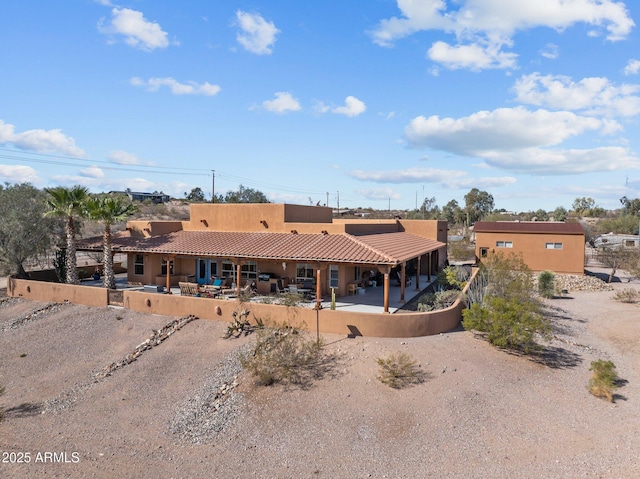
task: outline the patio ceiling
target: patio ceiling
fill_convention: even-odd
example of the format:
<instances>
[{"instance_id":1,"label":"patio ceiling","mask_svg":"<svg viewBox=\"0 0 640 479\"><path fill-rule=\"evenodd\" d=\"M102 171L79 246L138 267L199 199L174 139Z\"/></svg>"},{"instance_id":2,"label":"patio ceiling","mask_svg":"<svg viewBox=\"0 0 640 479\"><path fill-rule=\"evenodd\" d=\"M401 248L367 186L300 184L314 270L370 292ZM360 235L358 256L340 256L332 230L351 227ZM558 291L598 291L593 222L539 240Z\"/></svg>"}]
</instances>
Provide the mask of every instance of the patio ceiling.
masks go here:
<instances>
[{"instance_id":1,"label":"patio ceiling","mask_svg":"<svg viewBox=\"0 0 640 479\"><path fill-rule=\"evenodd\" d=\"M402 232L385 233L357 236L346 234L313 234L250 232L180 231L146 238L132 236L127 232L113 236L113 251L118 252L165 254L185 256L282 260L304 262L320 262L395 265L446 246L444 243ZM78 241L78 251L102 251L102 236Z\"/></svg>"}]
</instances>

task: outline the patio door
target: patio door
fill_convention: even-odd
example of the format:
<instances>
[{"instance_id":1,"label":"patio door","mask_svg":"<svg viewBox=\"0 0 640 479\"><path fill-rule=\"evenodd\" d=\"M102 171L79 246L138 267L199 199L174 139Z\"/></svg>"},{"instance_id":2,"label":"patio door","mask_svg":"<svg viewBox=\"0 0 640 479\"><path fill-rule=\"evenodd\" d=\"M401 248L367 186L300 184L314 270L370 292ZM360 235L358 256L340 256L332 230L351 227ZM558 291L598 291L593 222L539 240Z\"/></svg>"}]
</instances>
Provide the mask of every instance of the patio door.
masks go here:
<instances>
[{"instance_id":1,"label":"patio door","mask_svg":"<svg viewBox=\"0 0 640 479\"><path fill-rule=\"evenodd\" d=\"M211 277L217 276L217 262L214 260L199 258L196 265L196 279L198 284L211 284Z\"/></svg>"}]
</instances>

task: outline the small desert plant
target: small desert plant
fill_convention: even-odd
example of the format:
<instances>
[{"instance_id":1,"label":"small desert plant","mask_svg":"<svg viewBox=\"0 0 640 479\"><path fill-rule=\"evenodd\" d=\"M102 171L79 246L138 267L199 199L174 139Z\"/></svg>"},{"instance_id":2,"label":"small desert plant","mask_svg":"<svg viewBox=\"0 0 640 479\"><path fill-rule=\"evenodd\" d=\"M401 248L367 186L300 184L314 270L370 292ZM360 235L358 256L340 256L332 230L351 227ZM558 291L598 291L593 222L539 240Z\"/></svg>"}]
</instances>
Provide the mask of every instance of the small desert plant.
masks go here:
<instances>
[{"instance_id":1,"label":"small desert plant","mask_svg":"<svg viewBox=\"0 0 640 479\"><path fill-rule=\"evenodd\" d=\"M616 367L612 361L605 361L600 359L592 362L589 370L593 372L592 378L590 379L588 388L590 393L599 398L606 398L609 402L614 402L613 392L617 387L616 383L618 379L616 371Z\"/></svg>"},{"instance_id":2,"label":"small desert plant","mask_svg":"<svg viewBox=\"0 0 640 479\"><path fill-rule=\"evenodd\" d=\"M549 271L542 271L538 276L538 291L541 296L545 298L550 299L554 297L554 273Z\"/></svg>"},{"instance_id":3,"label":"small desert plant","mask_svg":"<svg viewBox=\"0 0 640 479\"><path fill-rule=\"evenodd\" d=\"M614 300L625 303L636 303L640 301L640 292L637 290L631 288L627 288L616 292L613 297Z\"/></svg>"},{"instance_id":4,"label":"small desert plant","mask_svg":"<svg viewBox=\"0 0 640 479\"><path fill-rule=\"evenodd\" d=\"M416 360L406 353L400 353L396 355L392 355L387 358L376 358L376 362L380 366L378 379L384 384L396 389L400 389L412 384L416 384L424 381L424 375L417 364Z\"/></svg>"},{"instance_id":5,"label":"small desert plant","mask_svg":"<svg viewBox=\"0 0 640 479\"><path fill-rule=\"evenodd\" d=\"M243 335L246 336L258 329L264 327L262 320L256 317L256 326L252 325L248 319L249 311L245 309L232 312L233 320L227 327L227 331L223 337L223 339L228 339L232 337L237 338Z\"/></svg>"},{"instance_id":6,"label":"small desert plant","mask_svg":"<svg viewBox=\"0 0 640 479\"><path fill-rule=\"evenodd\" d=\"M418 303L417 310L423 312L432 311L447 308L453 305L455 302L462 294L459 290L446 290L435 293L427 293L421 296Z\"/></svg>"},{"instance_id":7,"label":"small desert plant","mask_svg":"<svg viewBox=\"0 0 640 479\"><path fill-rule=\"evenodd\" d=\"M240 362L243 368L253 375L259 385L271 385L277 383L302 387L309 387L313 379L321 378L330 367L331 357L324 355L322 340L309 339L299 329L288 324L284 323L279 325L258 330L256 342L250 351L240 356Z\"/></svg>"}]
</instances>

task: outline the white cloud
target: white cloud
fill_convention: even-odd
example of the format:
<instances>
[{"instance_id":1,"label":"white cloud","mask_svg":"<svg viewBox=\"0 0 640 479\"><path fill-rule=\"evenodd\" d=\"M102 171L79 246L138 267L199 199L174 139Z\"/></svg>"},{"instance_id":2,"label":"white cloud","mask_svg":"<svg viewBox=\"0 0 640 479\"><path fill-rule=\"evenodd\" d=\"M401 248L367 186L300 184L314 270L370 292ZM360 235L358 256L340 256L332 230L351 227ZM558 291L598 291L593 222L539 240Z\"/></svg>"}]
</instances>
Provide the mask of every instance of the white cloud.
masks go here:
<instances>
[{"instance_id":1,"label":"white cloud","mask_svg":"<svg viewBox=\"0 0 640 479\"><path fill-rule=\"evenodd\" d=\"M366 111L366 107L365 103L353 96L348 96L345 100L345 105L340 107L333 108L331 112L338 114L342 114L351 117L357 116L361 114Z\"/></svg>"},{"instance_id":2,"label":"white cloud","mask_svg":"<svg viewBox=\"0 0 640 479\"><path fill-rule=\"evenodd\" d=\"M219 93L221 89L220 86L211 84L207 82L201 84L191 81L184 83L180 83L171 77L157 78L151 78L146 81L138 77L134 77L129 80L131 85L145 88L149 91L156 92L163 86L168 87L174 95L196 95L213 96Z\"/></svg>"},{"instance_id":3,"label":"white cloud","mask_svg":"<svg viewBox=\"0 0 640 479\"><path fill-rule=\"evenodd\" d=\"M313 105L313 111L317 113L322 114L327 112L330 111L330 107L323 102L318 100L314 100Z\"/></svg>"},{"instance_id":4,"label":"white cloud","mask_svg":"<svg viewBox=\"0 0 640 479\"><path fill-rule=\"evenodd\" d=\"M302 109L302 108L298 100L293 97L289 92L278 92L274 95L277 97L273 100L268 100L263 102L262 105L266 110L277 113L285 113L289 111L298 111Z\"/></svg>"},{"instance_id":5,"label":"white cloud","mask_svg":"<svg viewBox=\"0 0 640 479\"><path fill-rule=\"evenodd\" d=\"M271 54L273 45L280 30L276 28L273 22L268 22L258 14L250 13L238 10L236 16L241 31L237 35L237 41L248 51L260 55L267 54Z\"/></svg>"},{"instance_id":6,"label":"white cloud","mask_svg":"<svg viewBox=\"0 0 640 479\"><path fill-rule=\"evenodd\" d=\"M114 6L111 2L110 0L93 0L97 3L104 6L108 6L110 7Z\"/></svg>"},{"instance_id":7,"label":"white cloud","mask_svg":"<svg viewBox=\"0 0 640 479\"><path fill-rule=\"evenodd\" d=\"M355 192L361 195L370 200L386 200L390 199L395 200L401 200L401 195L390 188L385 187L383 188L359 189L355 189Z\"/></svg>"},{"instance_id":8,"label":"white cloud","mask_svg":"<svg viewBox=\"0 0 640 479\"><path fill-rule=\"evenodd\" d=\"M600 130L609 127L605 122L594 118L579 116L570 112L554 112L543 110L530 111L521 106L514 108L502 108L491 111L481 111L460 119L419 116L413 119L405 130L405 136L410 146L418 148L425 147L448 151L458 154L482 157L485 152L496 150L511 150L537 146L549 146L558 144L567 139L587 131Z\"/></svg>"},{"instance_id":9,"label":"white cloud","mask_svg":"<svg viewBox=\"0 0 640 479\"><path fill-rule=\"evenodd\" d=\"M585 150L553 148L574 137L587 132L610 133L621 129L618 122L577 115L566 111L553 112L546 110L530 111L522 107L477 112L467 117L457 119L421 116L413 119L404 131L409 146L416 148L429 148L482 159L489 165L509 170L534 174L564 174L614 170L640 167L640 161L625 147L602 147Z\"/></svg>"},{"instance_id":10,"label":"white cloud","mask_svg":"<svg viewBox=\"0 0 640 479\"><path fill-rule=\"evenodd\" d=\"M640 71L640 60L634 59L630 59L626 66L625 65L624 74L627 75L635 75L639 73Z\"/></svg>"},{"instance_id":11,"label":"white cloud","mask_svg":"<svg viewBox=\"0 0 640 479\"><path fill-rule=\"evenodd\" d=\"M599 77L585 78L575 83L570 77L555 75L541 75L537 72L529 75L525 75L516 81L514 88L518 102L558 109L581 110L588 114L634 116L640 113L640 85L634 85L624 84L620 86L614 86L607 78Z\"/></svg>"},{"instance_id":12,"label":"white cloud","mask_svg":"<svg viewBox=\"0 0 640 479\"><path fill-rule=\"evenodd\" d=\"M40 181L36 171L30 167L22 165L6 165L0 164L0 177L2 177L4 181L11 183L36 183Z\"/></svg>"},{"instance_id":13,"label":"white cloud","mask_svg":"<svg viewBox=\"0 0 640 479\"><path fill-rule=\"evenodd\" d=\"M370 181L380 183L393 183L397 184L408 183L421 183L438 184L450 188L465 188L470 186L485 187L497 187L510 185L517 181L515 178L507 176L503 177L489 177L471 178L466 171L429 168L407 168L409 169L381 171L383 170L355 170L350 172L349 175L354 178L363 181Z\"/></svg>"},{"instance_id":14,"label":"white cloud","mask_svg":"<svg viewBox=\"0 0 640 479\"><path fill-rule=\"evenodd\" d=\"M489 153L485 156L485 160L489 165L522 173L542 175L570 175L582 173L614 171L624 169L640 169L640 159L635 156L627 148L619 147L601 147L592 149L557 149L535 148L522 149L516 152L504 152L498 151Z\"/></svg>"},{"instance_id":15,"label":"white cloud","mask_svg":"<svg viewBox=\"0 0 640 479\"><path fill-rule=\"evenodd\" d=\"M541 56L542 56L548 59L557 59L559 55L559 49L558 45L552 43L548 43L540 52Z\"/></svg>"},{"instance_id":16,"label":"white cloud","mask_svg":"<svg viewBox=\"0 0 640 479\"><path fill-rule=\"evenodd\" d=\"M142 12L126 8L113 8L111 13L112 15L110 23L106 26L103 18L98 24L98 28L101 33L112 35L123 35L126 43L130 46L144 50L150 51L156 48L166 48L169 44L167 37L167 33L163 31L161 27L158 23L149 21L145 19Z\"/></svg>"},{"instance_id":17,"label":"white cloud","mask_svg":"<svg viewBox=\"0 0 640 479\"><path fill-rule=\"evenodd\" d=\"M452 46L445 42L437 40L427 52L428 58L450 69L467 68L474 71L478 71L483 69L498 68L502 69L515 67L517 55L513 53L508 53L501 51L503 44L483 44L480 42L467 45L460 45Z\"/></svg>"},{"instance_id":18,"label":"white cloud","mask_svg":"<svg viewBox=\"0 0 640 479\"><path fill-rule=\"evenodd\" d=\"M144 164L136 155L122 150L112 150L108 156L108 160L114 163L121 165L137 165Z\"/></svg>"},{"instance_id":19,"label":"white cloud","mask_svg":"<svg viewBox=\"0 0 640 479\"><path fill-rule=\"evenodd\" d=\"M103 170L98 167L94 165L91 166L87 168L83 169L82 168L79 172L80 176L90 178L102 178L105 176Z\"/></svg>"},{"instance_id":20,"label":"white cloud","mask_svg":"<svg viewBox=\"0 0 640 479\"><path fill-rule=\"evenodd\" d=\"M613 0L546 0L517 2L512 0L460 0L452 3L441 0L396 0L401 16L382 20L371 33L374 43L384 46L391 46L394 41L420 31L437 30L454 35L458 44L453 46L441 41L434 43L429 51L429 57L451 68L461 68L467 65L477 69L489 67L494 68L512 68L515 64L515 55L501 51L503 46L510 46L515 32L542 27L550 28L560 31L578 23L584 23L593 27L590 34L596 34L604 28L609 40L614 41L626 38L635 25L624 4ZM453 54L458 59L454 62L445 54Z\"/></svg>"},{"instance_id":21,"label":"white cloud","mask_svg":"<svg viewBox=\"0 0 640 479\"><path fill-rule=\"evenodd\" d=\"M33 151L39 153L57 153L80 157L86 154L82 149L76 146L74 139L63 134L60 129L45 130L39 129L29 130L16 134L14 125L6 123L0 119L0 144L10 144L20 149Z\"/></svg>"}]
</instances>

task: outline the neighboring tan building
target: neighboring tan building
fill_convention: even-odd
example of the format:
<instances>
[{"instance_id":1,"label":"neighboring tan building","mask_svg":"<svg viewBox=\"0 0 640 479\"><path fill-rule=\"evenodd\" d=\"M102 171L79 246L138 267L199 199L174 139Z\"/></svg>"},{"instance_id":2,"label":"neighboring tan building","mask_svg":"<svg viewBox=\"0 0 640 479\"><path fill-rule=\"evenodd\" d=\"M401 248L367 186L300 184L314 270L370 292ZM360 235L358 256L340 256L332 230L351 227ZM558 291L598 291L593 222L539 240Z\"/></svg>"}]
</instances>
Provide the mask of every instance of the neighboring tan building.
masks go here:
<instances>
[{"instance_id":1,"label":"neighboring tan building","mask_svg":"<svg viewBox=\"0 0 640 479\"><path fill-rule=\"evenodd\" d=\"M546 222L502 222L476 222L473 227L475 238L475 247L476 257L479 261L491 254L499 252L521 254L524 261L532 271L551 271L559 273L584 274L585 248L585 231L579 223Z\"/></svg>"},{"instance_id":2,"label":"neighboring tan building","mask_svg":"<svg viewBox=\"0 0 640 479\"><path fill-rule=\"evenodd\" d=\"M447 258L447 221L404 220L332 219L332 209L326 207L283 204L199 204L190 204L190 221L128 221L126 233L114 236L113 251L127 254L128 278L129 283L174 286L183 281L210 284L214 278L226 278L228 286L240 287L248 282L255 282L259 293L269 293L291 284L297 284L314 292L319 302L323 296L330 295L333 288L338 296L347 296L352 285L361 281L377 281L379 286L385 287L385 309L388 309L389 277L420 273L431 275L443 268ZM81 241L78 250L102 250L101 237Z\"/></svg>"}]
</instances>

